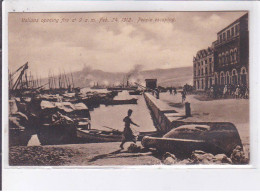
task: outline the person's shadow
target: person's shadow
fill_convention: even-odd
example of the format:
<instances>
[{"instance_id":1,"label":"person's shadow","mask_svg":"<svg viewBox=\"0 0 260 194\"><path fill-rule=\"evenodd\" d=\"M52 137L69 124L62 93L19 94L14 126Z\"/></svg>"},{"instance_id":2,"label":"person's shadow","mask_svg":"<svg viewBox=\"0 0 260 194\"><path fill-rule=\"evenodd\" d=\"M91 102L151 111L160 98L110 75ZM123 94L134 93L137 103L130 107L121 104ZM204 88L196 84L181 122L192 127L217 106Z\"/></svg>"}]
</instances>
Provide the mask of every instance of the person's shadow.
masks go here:
<instances>
[{"instance_id":1,"label":"person's shadow","mask_svg":"<svg viewBox=\"0 0 260 194\"><path fill-rule=\"evenodd\" d=\"M89 162L93 162L98 160L100 159L109 158L113 158L118 156L115 156L118 154L127 153L130 155L123 155L125 156L119 155L118 157L133 157L143 156L144 153L146 153L150 152L150 150L146 148L144 148L140 150L141 151L137 153L133 153L126 151L121 150L123 149L119 149L113 152L107 154L103 154L95 156L91 159L90 158ZM148 154L151 155L152 155L152 153Z\"/></svg>"},{"instance_id":2,"label":"person's shadow","mask_svg":"<svg viewBox=\"0 0 260 194\"><path fill-rule=\"evenodd\" d=\"M123 149L118 149L120 150L117 150L113 152L106 154L104 154L96 156L89 160L89 162L93 162L99 159L107 158L114 155L121 153L127 153L124 151L121 150Z\"/></svg>"}]
</instances>

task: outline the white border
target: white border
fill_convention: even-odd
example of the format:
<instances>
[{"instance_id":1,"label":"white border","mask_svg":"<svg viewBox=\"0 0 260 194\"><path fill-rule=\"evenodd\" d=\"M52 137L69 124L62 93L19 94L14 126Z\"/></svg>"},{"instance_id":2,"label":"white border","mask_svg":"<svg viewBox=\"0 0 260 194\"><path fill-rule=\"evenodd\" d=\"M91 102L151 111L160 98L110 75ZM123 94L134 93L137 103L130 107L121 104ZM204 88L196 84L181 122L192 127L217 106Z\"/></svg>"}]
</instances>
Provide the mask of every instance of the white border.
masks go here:
<instances>
[{"instance_id":1,"label":"white border","mask_svg":"<svg viewBox=\"0 0 260 194\"><path fill-rule=\"evenodd\" d=\"M33 190L60 189L64 190L73 189L79 190L86 189L93 189L95 190L108 189L120 190L125 189L190 189L229 189L237 184L234 189L252 189L257 188L257 184L260 179L259 161L260 157L258 139L260 139L260 133L257 133L259 106L259 93L256 89L259 83L259 76L257 77L259 70L259 39L258 34L260 34L259 25L259 2L193 2L170 2L142 1L136 2L128 1L124 2L118 1L111 2L105 1L98 1L94 2L86 1L20 1L11 0L3 3L3 67L2 98L3 104L2 117L3 123L2 127L3 143L3 189L25 189ZM9 167L7 162L8 154L7 140L8 108L8 90L6 86L8 85L7 77L8 73L8 49L7 40L8 12L74 12L97 11L216 11L219 10L223 11L240 10L249 10L250 56L250 151L251 155L250 160L251 165L241 166L222 166L217 165L189 166L139 166L121 167L85 167L71 167L64 169L66 167Z\"/></svg>"}]
</instances>

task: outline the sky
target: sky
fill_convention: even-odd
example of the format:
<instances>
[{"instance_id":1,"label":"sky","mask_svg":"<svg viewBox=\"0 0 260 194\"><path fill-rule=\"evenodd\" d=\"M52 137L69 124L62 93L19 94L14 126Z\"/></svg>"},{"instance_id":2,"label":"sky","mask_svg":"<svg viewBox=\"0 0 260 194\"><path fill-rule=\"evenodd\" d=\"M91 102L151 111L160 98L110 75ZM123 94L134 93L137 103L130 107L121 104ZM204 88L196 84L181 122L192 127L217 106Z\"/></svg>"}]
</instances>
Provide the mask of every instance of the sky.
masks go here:
<instances>
[{"instance_id":1,"label":"sky","mask_svg":"<svg viewBox=\"0 0 260 194\"><path fill-rule=\"evenodd\" d=\"M137 65L141 65L143 70L148 70L160 68L164 69L182 67L192 66L192 61L198 50L204 49L211 45L217 38L216 33L246 13L244 12L102 12L90 13L9 13L8 30L9 68L12 72L28 61L30 71L42 77L47 77L50 71L54 74L61 72L81 71L84 66L110 72L128 72ZM155 22L156 17L160 19L160 22ZM127 20L123 22L123 18L132 18Z\"/></svg>"}]
</instances>

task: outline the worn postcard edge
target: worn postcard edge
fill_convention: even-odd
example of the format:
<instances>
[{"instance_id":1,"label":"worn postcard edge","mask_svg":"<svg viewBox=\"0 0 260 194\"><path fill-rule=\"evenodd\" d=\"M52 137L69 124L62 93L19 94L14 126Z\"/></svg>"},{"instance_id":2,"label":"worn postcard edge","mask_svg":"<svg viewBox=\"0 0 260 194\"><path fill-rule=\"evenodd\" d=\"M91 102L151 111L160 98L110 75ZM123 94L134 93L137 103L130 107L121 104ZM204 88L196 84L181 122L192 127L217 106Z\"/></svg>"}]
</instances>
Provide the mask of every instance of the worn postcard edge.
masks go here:
<instances>
[{"instance_id":1,"label":"worn postcard edge","mask_svg":"<svg viewBox=\"0 0 260 194\"><path fill-rule=\"evenodd\" d=\"M224 168L222 169L231 168L255 168L257 155L255 150L256 150L258 144L256 126L257 121L255 116L256 110L255 109L256 95L255 90L250 90L250 165L192 165L187 166L179 165L168 166L164 165L140 166L72 166L18 166L20 167L13 166L9 166L8 161L8 135L7 130L8 118L8 110L7 106L8 98L7 82L8 54L8 43L7 39L8 35L7 31L8 23L8 13L23 12L74 12L121 11L249 11L249 30L250 36L249 40L250 50L250 88L254 88L256 83L256 66L256 61L253 56L256 51L255 43L251 40L255 38L256 29L252 26L256 22L252 19L255 14L255 10L251 4L239 2L235 7L230 6L232 2L219 6L220 4L215 4L215 2L207 7L206 4L199 3L192 7L190 5L183 7L188 2L183 2L183 4L178 6L169 2L166 3L152 2L144 7L144 3L130 2L129 7L119 3L118 4L102 2L83 2L84 6L78 2L76 2L71 6L70 2L53 2L51 5L45 2L37 2L37 4L30 2L23 3L11 1L6 1L3 6L4 7L3 16L3 71L3 108L2 112L3 122L2 126L3 144L3 164L4 168L17 169L33 169L37 168L44 169L48 168L59 169L67 168L72 169L78 168L97 169L114 168L118 169L123 168L167 168L165 169L174 168L192 168ZM173 9L172 7L166 5L174 5ZM70 6L68 10L68 5Z\"/></svg>"}]
</instances>

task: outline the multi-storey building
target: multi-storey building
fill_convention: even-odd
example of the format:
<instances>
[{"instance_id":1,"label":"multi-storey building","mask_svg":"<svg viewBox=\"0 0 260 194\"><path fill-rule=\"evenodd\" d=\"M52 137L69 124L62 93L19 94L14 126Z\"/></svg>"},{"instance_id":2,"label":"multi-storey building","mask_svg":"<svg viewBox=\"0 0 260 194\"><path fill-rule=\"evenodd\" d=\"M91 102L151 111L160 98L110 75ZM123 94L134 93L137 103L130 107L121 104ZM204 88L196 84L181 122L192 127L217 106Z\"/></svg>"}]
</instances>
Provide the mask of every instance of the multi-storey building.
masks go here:
<instances>
[{"instance_id":1,"label":"multi-storey building","mask_svg":"<svg viewBox=\"0 0 260 194\"><path fill-rule=\"evenodd\" d=\"M217 41L215 41L215 58L216 56L215 65L215 83L219 85L243 85L248 87L249 81L249 73L248 69L249 65L249 49L248 26L248 14L246 14L241 17L217 33Z\"/></svg>"},{"instance_id":2,"label":"multi-storey building","mask_svg":"<svg viewBox=\"0 0 260 194\"><path fill-rule=\"evenodd\" d=\"M206 89L211 87L214 83L214 51L213 47L209 47L208 49L204 49L197 52L196 57L193 58L193 70L194 68L193 77L194 77L193 81L194 83L193 84L197 91L198 90L206 90Z\"/></svg>"},{"instance_id":3,"label":"multi-storey building","mask_svg":"<svg viewBox=\"0 0 260 194\"><path fill-rule=\"evenodd\" d=\"M193 79L194 83L193 84L196 90L205 90L209 88L213 85L223 86L226 85L234 85L232 86L241 85L248 87L249 83L249 53L248 20L248 14L246 14L241 17L217 33L217 40L212 43L212 47L198 51L196 57L193 58L193 66L194 72Z\"/></svg>"}]
</instances>

